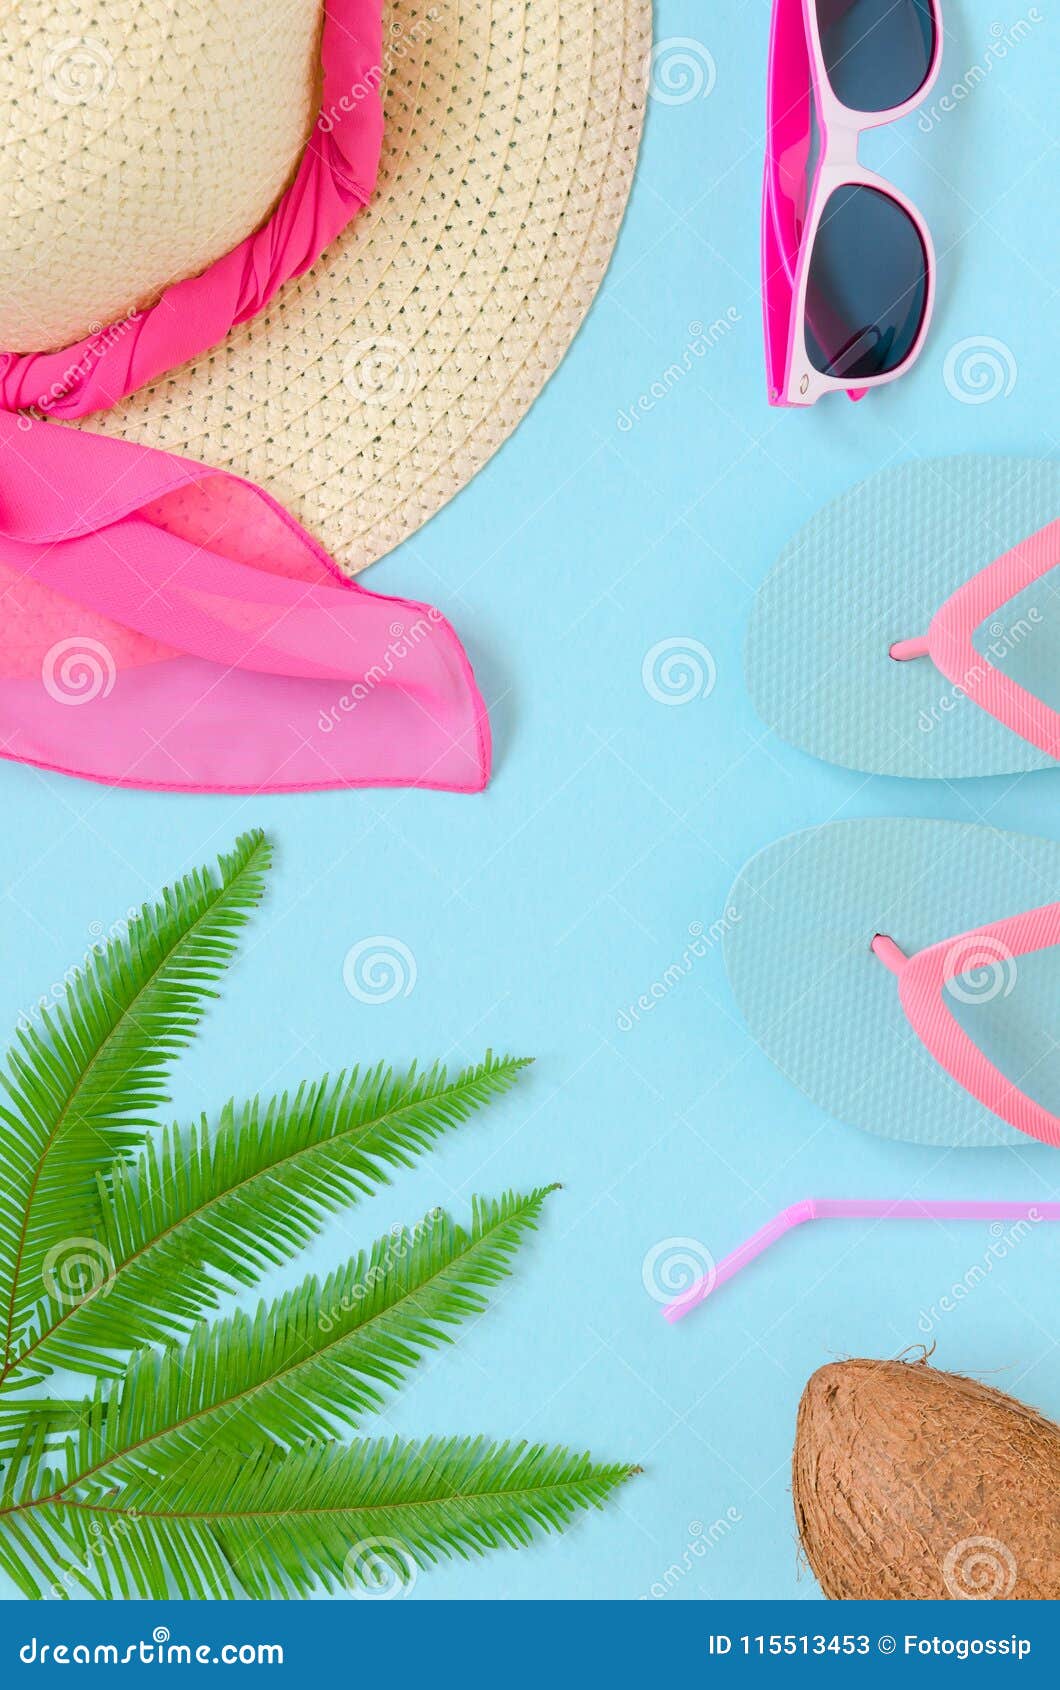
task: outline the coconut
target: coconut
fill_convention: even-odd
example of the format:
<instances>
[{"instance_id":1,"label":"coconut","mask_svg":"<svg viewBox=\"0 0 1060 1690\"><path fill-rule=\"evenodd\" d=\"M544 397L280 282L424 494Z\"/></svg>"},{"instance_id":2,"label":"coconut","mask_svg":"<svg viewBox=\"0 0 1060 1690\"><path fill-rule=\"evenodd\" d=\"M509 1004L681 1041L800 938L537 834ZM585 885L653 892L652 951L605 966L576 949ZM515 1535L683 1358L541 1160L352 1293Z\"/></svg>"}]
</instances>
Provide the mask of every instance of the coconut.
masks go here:
<instances>
[{"instance_id":1,"label":"coconut","mask_svg":"<svg viewBox=\"0 0 1060 1690\"><path fill-rule=\"evenodd\" d=\"M923 1354L916 1361L855 1359L823 1366L810 1378L799 1405L793 1461L793 1496L798 1531L809 1563L827 1597L839 1599L1060 1599L1060 1426L1021 1402L974 1380L934 1369Z\"/></svg>"}]
</instances>

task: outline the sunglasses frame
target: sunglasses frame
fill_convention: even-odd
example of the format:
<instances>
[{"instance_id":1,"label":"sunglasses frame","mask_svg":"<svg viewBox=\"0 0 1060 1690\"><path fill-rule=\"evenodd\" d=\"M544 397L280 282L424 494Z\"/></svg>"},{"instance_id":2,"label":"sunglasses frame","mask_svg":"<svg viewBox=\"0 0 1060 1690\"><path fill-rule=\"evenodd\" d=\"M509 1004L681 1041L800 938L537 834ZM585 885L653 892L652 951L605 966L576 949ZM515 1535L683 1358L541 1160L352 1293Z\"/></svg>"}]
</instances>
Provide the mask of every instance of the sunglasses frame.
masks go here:
<instances>
[{"instance_id":1,"label":"sunglasses frame","mask_svg":"<svg viewBox=\"0 0 1060 1690\"><path fill-rule=\"evenodd\" d=\"M930 0L935 37L932 57L925 79L906 102L876 113L859 112L842 104L831 87L822 49L815 0L774 0L769 44L766 153L762 205L762 287L768 393L771 406L809 406L828 392L845 391L853 400L905 373L918 358L928 331L935 297L935 255L930 233L921 213L891 182L858 164L860 134L905 116L925 99L938 73L944 44L940 0ZM897 204L913 224L924 250L926 294L920 325L908 355L895 369L862 379L859 384L821 372L810 361L805 343L806 305L810 259L824 212L834 190L846 186L870 187ZM811 185L805 185L815 116L819 151Z\"/></svg>"}]
</instances>

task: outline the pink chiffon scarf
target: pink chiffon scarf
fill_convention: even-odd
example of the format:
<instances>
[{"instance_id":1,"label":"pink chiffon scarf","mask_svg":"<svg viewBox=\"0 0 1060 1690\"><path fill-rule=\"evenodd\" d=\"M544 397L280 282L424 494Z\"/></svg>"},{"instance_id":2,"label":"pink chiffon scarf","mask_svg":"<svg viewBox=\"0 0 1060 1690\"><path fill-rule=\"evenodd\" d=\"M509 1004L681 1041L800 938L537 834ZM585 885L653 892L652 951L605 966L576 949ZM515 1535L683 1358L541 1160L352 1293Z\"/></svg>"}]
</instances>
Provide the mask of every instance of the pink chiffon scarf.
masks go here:
<instances>
[{"instance_id":1,"label":"pink chiffon scarf","mask_svg":"<svg viewBox=\"0 0 1060 1690\"><path fill-rule=\"evenodd\" d=\"M374 186L382 138L380 0L326 0L322 42L323 109L293 181L266 225L199 275L169 287L155 305L60 352L0 356L0 755L115 785L198 792L275 792L361 786L412 786L463 792L482 790L490 775L490 740L486 710L462 645L446 618L426 604L371 593L348 580L323 548L261 488L161 450L59 426L47 419L79 418L106 407L212 346L263 307L286 281L303 273L365 204Z\"/></svg>"}]
</instances>

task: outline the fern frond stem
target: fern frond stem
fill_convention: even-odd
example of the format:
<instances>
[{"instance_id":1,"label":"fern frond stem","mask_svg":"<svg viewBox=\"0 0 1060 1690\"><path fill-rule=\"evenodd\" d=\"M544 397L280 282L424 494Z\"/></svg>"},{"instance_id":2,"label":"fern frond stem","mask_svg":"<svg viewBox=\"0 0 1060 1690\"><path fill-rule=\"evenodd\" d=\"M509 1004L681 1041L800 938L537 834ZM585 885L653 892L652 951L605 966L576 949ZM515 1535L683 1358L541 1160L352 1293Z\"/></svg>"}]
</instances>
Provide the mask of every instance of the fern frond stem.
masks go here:
<instances>
[{"instance_id":1,"label":"fern frond stem","mask_svg":"<svg viewBox=\"0 0 1060 1690\"><path fill-rule=\"evenodd\" d=\"M143 1517L144 1509L132 1509L101 1501L69 1498L64 1487L50 1495L0 1510L0 1516L20 1513L24 1514L46 1505L64 1507L92 1513L102 1513L117 1517ZM303 1517L368 1514L378 1511L378 1502L336 1505L332 1508L287 1506L275 1509L238 1511L241 1519L273 1519L294 1516ZM549 1492L569 1489L569 1481L559 1480L552 1483L504 1490L505 1497L515 1498L540 1496ZM177 1520L216 1520L216 1513L206 1511L152 1510L151 1518ZM401 1501L387 1501L387 1512L399 1512L405 1509L423 1509L430 1504L417 1497ZM460 1500L471 1502L496 1492L467 1490L460 1493ZM642 1470L631 1465L627 1471L631 1477Z\"/></svg>"}]
</instances>

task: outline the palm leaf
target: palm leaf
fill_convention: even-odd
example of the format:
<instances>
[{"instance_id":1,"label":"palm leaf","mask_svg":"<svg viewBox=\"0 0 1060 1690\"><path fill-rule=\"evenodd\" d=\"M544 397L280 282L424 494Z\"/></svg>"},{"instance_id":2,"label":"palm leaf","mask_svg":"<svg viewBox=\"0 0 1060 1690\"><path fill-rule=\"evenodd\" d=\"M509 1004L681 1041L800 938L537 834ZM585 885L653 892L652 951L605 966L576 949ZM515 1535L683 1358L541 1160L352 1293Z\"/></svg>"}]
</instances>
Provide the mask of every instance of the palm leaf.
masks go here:
<instances>
[{"instance_id":1,"label":"palm leaf","mask_svg":"<svg viewBox=\"0 0 1060 1690\"><path fill-rule=\"evenodd\" d=\"M79 1436L68 1444L63 1493L95 1494L122 1484L130 1471L172 1471L204 1449L255 1450L269 1441L282 1444L331 1439L337 1422L350 1429L383 1404L383 1391L396 1388L424 1352L450 1340L448 1328L486 1309L486 1291L508 1276L516 1249L536 1224L551 1187L520 1196L510 1193L497 1200L474 1200L471 1228L464 1230L438 1210L413 1229L397 1228L323 1281L313 1276L252 1316L239 1312L211 1325L200 1324L183 1350L147 1351L133 1358L120 1382L101 1385L76 1422Z\"/></svg>"},{"instance_id":2,"label":"palm leaf","mask_svg":"<svg viewBox=\"0 0 1060 1690\"><path fill-rule=\"evenodd\" d=\"M434 1139L510 1088L527 1061L488 1055L450 1079L442 1066L396 1075L384 1066L302 1086L294 1096L226 1108L216 1130L204 1122L185 1132L173 1128L145 1146L134 1166L116 1165L100 1185L99 1272L84 1299L42 1302L15 1364L24 1378L37 1378L60 1365L101 1377L120 1375L124 1367L114 1354L186 1334L196 1319L235 1284L252 1285L265 1270L288 1260L315 1235L324 1218L389 1180L389 1168L409 1165Z\"/></svg>"},{"instance_id":3,"label":"palm leaf","mask_svg":"<svg viewBox=\"0 0 1060 1690\"><path fill-rule=\"evenodd\" d=\"M34 1581L28 1566L31 1551L47 1585L56 1578L56 1546L61 1544L60 1564L96 1595L162 1598L175 1591L183 1597L306 1595L319 1582L327 1588L371 1589L382 1576L410 1582L416 1571L444 1557L480 1555L498 1547L527 1545L537 1532L560 1532L578 1512L601 1505L636 1469L623 1464L601 1464L562 1448L451 1438L308 1445L280 1455L268 1448L248 1458L205 1450L160 1477L153 1469L130 1477L122 1490L90 1501L45 1500L11 1520L0 1517L0 1562L19 1565L23 1586Z\"/></svg>"},{"instance_id":4,"label":"palm leaf","mask_svg":"<svg viewBox=\"0 0 1060 1690\"><path fill-rule=\"evenodd\" d=\"M0 1172L6 1197L0 1213L0 1380L6 1375L23 1331L50 1280L63 1279L62 1251L92 1239L98 1215L97 1170L141 1141L153 1108L165 1100L165 1080L172 1057L190 1041L214 982L233 955L237 933L260 898L271 851L260 831L242 836L232 853L220 859L218 876L197 870L142 910L123 934L99 949L70 979L65 1000L41 1017L41 1025L20 1028L0 1083L9 1103L0 1105Z\"/></svg>"},{"instance_id":5,"label":"palm leaf","mask_svg":"<svg viewBox=\"0 0 1060 1690\"><path fill-rule=\"evenodd\" d=\"M305 1085L293 1096L226 1107L217 1121L146 1137L172 1058L189 1040L261 887L270 852L261 834L246 835L220 864L220 876L190 875L74 977L64 1004L20 1036L0 1085L0 1170L6 1201L0 1212L0 1464L0 1566L24 1593L137 1597L306 1594L316 1585L372 1588L381 1576L407 1582L437 1557L527 1543L537 1530L562 1530L579 1510L602 1503L634 1469L554 1449L463 1438L338 1444L336 1427L354 1429L459 1322L479 1314L538 1218L549 1189L476 1202L466 1230L436 1210L417 1229L396 1230L322 1280L313 1276L268 1304L209 1323L200 1318L219 1298L293 1256L334 1212L353 1203L514 1082L524 1062L491 1057L449 1080L441 1067L397 1075L383 1066ZM94 1395L80 1400L28 1398L23 1392L62 1366L96 1379Z\"/></svg>"}]
</instances>

